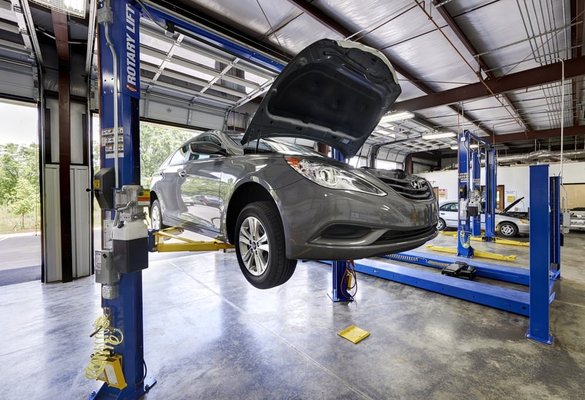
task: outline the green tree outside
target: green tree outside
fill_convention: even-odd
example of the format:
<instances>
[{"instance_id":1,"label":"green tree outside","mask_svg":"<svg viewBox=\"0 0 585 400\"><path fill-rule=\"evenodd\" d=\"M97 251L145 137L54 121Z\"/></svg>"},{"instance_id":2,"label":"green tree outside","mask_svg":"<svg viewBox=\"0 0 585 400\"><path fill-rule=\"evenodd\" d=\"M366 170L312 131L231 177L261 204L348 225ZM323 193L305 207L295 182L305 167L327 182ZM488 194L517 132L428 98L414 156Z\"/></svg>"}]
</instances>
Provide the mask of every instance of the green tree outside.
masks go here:
<instances>
[{"instance_id":1,"label":"green tree outside","mask_svg":"<svg viewBox=\"0 0 585 400\"><path fill-rule=\"evenodd\" d=\"M16 231L37 229L40 225L40 194L38 159L39 149L38 144L25 145L9 144L0 145L0 233L7 233ZM183 143L197 133L192 131L149 123L141 123L140 142L141 182L144 187L149 187L151 179L157 172L159 167L169 155ZM94 168L99 168L99 144L95 143L93 151L94 157ZM95 136L100 134L96 131Z\"/></svg>"}]
</instances>

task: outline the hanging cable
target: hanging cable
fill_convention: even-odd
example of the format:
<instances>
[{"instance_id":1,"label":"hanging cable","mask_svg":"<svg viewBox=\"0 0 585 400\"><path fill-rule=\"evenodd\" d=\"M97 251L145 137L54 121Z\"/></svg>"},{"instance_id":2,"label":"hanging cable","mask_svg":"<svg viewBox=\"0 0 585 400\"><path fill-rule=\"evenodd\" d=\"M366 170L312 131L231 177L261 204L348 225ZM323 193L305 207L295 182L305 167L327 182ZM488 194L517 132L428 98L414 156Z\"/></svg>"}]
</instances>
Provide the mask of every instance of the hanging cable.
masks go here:
<instances>
[{"instance_id":1,"label":"hanging cable","mask_svg":"<svg viewBox=\"0 0 585 400\"><path fill-rule=\"evenodd\" d=\"M108 48L111 52L113 64L114 95L113 102L113 106L114 110L113 115L113 127L114 147L113 151L114 161L115 188L119 188L119 171L118 148L118 132L119 134L118 107L118 58L113 44L111 40L109 28L111 20L104 22L104 34ZM106 7L111 8L110 2L107 2Z\"/></svg>"}]
</instances>

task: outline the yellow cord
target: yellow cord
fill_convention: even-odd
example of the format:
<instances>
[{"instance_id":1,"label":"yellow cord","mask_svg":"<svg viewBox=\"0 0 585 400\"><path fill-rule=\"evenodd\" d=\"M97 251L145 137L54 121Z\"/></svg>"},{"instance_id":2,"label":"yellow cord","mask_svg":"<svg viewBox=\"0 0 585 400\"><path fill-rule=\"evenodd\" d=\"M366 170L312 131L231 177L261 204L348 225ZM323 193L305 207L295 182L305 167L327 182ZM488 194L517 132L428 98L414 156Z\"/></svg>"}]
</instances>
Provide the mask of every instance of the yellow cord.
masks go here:
<instances>
[{"instance_id":1,"label":"yellow cord","mask_svg":"<svg viewBox=\"0 0 585 400\"><path fill-rule=\"evenodd\" d=\"M123 334L121 330L110 326L110 321L108 316L104 314L97 318L93 325L95 329L94 341L94 352L91 357L89 365L86 367L85 374L88 379L99 379L103 372L108 360L112 355L114 347L122 343L123 341Z\"/></svg>"}]
</instances>

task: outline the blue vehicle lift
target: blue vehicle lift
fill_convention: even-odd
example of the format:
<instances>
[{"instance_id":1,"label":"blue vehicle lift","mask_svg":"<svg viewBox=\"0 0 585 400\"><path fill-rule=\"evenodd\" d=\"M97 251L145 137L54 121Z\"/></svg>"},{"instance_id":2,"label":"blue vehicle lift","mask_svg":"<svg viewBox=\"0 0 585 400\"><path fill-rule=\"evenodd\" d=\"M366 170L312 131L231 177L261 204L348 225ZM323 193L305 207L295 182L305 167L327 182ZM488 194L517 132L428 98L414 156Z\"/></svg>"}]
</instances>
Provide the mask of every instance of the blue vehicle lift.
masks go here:
<instances>
[{"instance_id":1,"label":"blue vehicle lift","mask_svg":"<svg viewBox=\"0 0 585 400\"><path fill-rule=\"evenodd\" d=\"M254 51L215 32L185 21L175 14L168 13L154 6L127 0L98 0L99 35L98 40L101 88L100 93L100 121L102 144L100 163L103 171L114 170L116 177L109 187L100 187L94 178L94 192L114 198L130 185L138 188L140 183L139 155L140 45L140 18L146 16L176 32L180 32L272 71L279 72L284 68L283 64L261 53ZM148 249L148 232L144 233L144 246L136 253L117 249L115 244L101 253L113 254L112 266L116 281L113 285L102 284L102 307L108 316L110 325L123 333L123 340L112 348L126 384L117 387L104 383L99 390L88 395L90 400L113 399L139 399L156 384L155 380L146 378L146 364L144 360L142 270L147 267L147 261L139 266L132 264L134 259L147 259ZM334 301L351 301L351 297L347 291L347 280L342 277L347 266L347 262L337 262L333 269L334 283L337 279L341 284L334 286L333 297ZM102 236L107 239L112 234L106 229L116 229L120 212L124 207L118 208L117 201L113 201L101 209L105 227ZM128 268L121 268L120 259L124 259ZM109 136L118 136L112 144ZM195 247L202 246L196 242Z\"/></svg>"}]
</instances>

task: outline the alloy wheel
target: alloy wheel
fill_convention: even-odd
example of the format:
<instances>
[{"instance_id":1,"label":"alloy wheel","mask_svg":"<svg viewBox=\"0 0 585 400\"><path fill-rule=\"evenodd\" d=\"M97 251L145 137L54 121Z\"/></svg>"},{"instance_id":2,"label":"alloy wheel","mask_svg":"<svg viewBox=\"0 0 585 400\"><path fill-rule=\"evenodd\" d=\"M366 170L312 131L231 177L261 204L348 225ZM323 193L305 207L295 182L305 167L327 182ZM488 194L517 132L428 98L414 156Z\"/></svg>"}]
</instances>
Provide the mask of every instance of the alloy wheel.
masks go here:
<instances>
[{"instance_id":1,"label":"alloy wheel","mask_svg":"<svg viewBox=\"0 0 585 400\"><path fill-rule=\"evenodd\" d=\"M151 221L152 229L159 230L160 230L162 226L161 221L161 211L159 206L157 202L156 202L152 204L151 213Z\"/></svg>"},{"instance_id":2,"label":"alloy wheel","mask_svg":"<svg viewBox=\"0 0 585 400\"><path fill-rule=\"evenodd\" d=\"M257 276L262 275L267 269L269 261L269 254L270 250L267 233L265 227L259 219L253 216L248 216L241 224L239 235L239 244L242 260L246 268L252 275Z\"/></svg>"}]
</instances>

